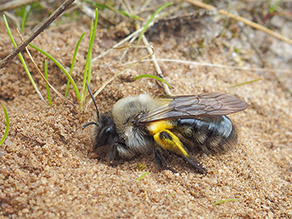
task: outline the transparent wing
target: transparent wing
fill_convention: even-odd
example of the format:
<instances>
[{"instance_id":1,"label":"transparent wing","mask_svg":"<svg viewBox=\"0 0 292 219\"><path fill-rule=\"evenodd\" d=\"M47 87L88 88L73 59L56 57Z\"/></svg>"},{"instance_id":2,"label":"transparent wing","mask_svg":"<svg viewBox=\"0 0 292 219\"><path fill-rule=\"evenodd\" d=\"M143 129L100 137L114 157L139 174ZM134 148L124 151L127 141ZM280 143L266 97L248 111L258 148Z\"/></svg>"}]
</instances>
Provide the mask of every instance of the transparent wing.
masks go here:
<instances>
[{"instance_id":1,"label":"transparent wing","mask_svg":"<svg viewBox=\"0 0 292 219\"><path fill-rule=\"evenodd\" d=\"M247 103L241 100L234 96L228 94L211 93L196 95L184 96L178 96L167 98L160 99L163 105L151 111L138 119L140 123L152 122L153 121L174 118L186 118L199 117L214 116L225 115L235 113L243 110L247 108Z\"/></svg>"}]
</instances>

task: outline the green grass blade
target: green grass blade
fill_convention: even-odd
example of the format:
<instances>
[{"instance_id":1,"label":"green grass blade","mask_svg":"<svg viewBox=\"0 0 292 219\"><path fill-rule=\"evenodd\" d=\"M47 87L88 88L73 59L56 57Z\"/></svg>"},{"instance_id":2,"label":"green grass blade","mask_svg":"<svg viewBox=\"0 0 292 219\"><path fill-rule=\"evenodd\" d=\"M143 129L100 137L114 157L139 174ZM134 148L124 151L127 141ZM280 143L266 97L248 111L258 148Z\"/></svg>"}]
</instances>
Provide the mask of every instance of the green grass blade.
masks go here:
<instances>
[{"instance_id":1,"label":"green grass blade","mask_svg":"<svg viewBox=\"0 0 292 219\"><path fill-rule=\"evenodd\" d=\"M96 32L98 21L98 9L96 9L96 11L94 25L91 22L90 40L88 50L85 67L84 71L83 82L82 90L81 94L80 109L81 109L87 93L87 89L86 84L90 85L91 77L91 70L92 54L92 50L94 42Z\"/></svg>"},{"instance_id":2,"label":"green grass blade","mask_svg":"<svg viewBox=\"0 0 292 219\"><path fill-rule=\"evenodd\" d=\"M0 144L1 146L4 142L8 134L9 129L10 127L10 123L8 114L6 109L3 103L2 105L5 117L6 123L6 128L3 136L0 142Z\"/></svg>"},{"instance_id":3,"label":"green grass blade","mask_svg":"<svg viewBox=\"0 0 292 219\"><path fill-rule=\"evenodd\" d=\"M107 9L112 11L116 13L120 13L122 15L135 20L143 20L142 18L136 15L131 15L126 12L122 10L116 9L108 5L99 3L92 1L85 1L85 2L90 4L97 8L101 9L102 10Z\"/></svg>"},{"instance_id":4,"label":"green grass blade","mask_svg":"<svg viewBox=\"0 0 292 219\"><path fill-rule=\"evenodd\" d=\"M80 44L85 34L84 32L80 37L75 47L75 48L74 52L71 66L69 74L72 75L73 70L75 65L77 54L79 47ZM68 79L65 92L65 96L69 95L68 94L70 82Z\"/></svg>"},{"instance_id":5,"label":"green grass blade","mask_svg":"<svg viewBox=\"0 0 292 219\"><path fill-rule=\"evenodd\" d=\"M269 11L270 15L271 14L276 10L279 5L283 0L278 0L274 5L270 6Z\"/></svg>"},{"instance_id":6,"label":"green grass blade","mask_svg":"<svg viewBox=\"0 0 292 219\"><path fill-rule=\"evenodd\" d=\"M174 3L169 2L171 3L167 3L162 6L152 14L152 15L148 20L145 25L144 28L139 35L138 39L138 43L137 43L139 46L142 37L146 31L149 25L153 20L158 13L165 8L173 4Z\"/></svg>"},{"instance_id":7,"label":"green grass blade","mask_svg":"<svg viewBox=\"0 0 292 219\"><path fill-rule=\"evenodd\" d=\"M137 170L141 171L145 169L146 167L146 165L142 163L137 163L137 168L136 166Z\"/></svg>"},{"instance_id":8,"label":"green grass blade","mask_svg":"<svg viewBox=\"0 0 292 219\"><path fill-rule=\"evenodd\" d=\"M245 82L234 85L229 87L229 88L233 88L245 85L256 82L262 80L260 79L261 78L257 79Z\"/></svg>"},{"instance_id":9,"label":"green grass blade","mask_svg":"<svg viewBox=\"0 0 292 219\"><path fill-rule=\"evenodd\" d=\"M145 75L140 75L134 78L134 80L138 80L137 79L148 77L146 78L152 78L160 81L164 83L170 88L172 88L170 84L169 84L163 79L157 76L153 75L143 74Z\"/></svg>"},{"instance_id":10,"label":"green grass blade","mask_svg":"<svg viewBox=\"0 0 292 219\"><path fill-rule=\"evenodd\" d=\"M234 198L232 199L227 199L221 200L215 203L213 203L213 205L217 205L221 204L225 202L238 201L242 201L239 199Z\"/></svg>"},{"instance_id":11,"label":"green grass blade","mask_svg":"<svg viewBox=\"0 0 292 219\"><path fill-rule=\"evenodd\" d=\"M25 29L27 19L30 13L31 9L32 6L30 5L26 5L22 6L20 10L21 10L21 17L22 17L21 21L21 25L20 30L22 34L24 30L24 27Z\"/></svg>"},{"instance_id":12,"label":"green grass blade","mask_svg":"<svg viewBox=\"0 0 292 219\"><path fill-rule=\"evenodd\" d=\"M43 54L48 58L54 62L67 77L70 82L71 83L73 87L77 98L80 103L81 98L80 93L77 86L75 82L71 76L66 70L62 64L58 62L55 58L48 53L41 49L35 45L31 44L29 44L30 46Z\"/></svg>"},{"instance_id":13,"label":"green grass blade","mask_svg":"<svg viewBox=\"0 0 292 219\"><path fill-rule=\"evenodd\" d=\"M82 108L83 102L85 99L86 95L86 91L87 91L85 86L88 79L87 80L88 75L89 65L92 63L89 61L91 56L90 51L90 44L89 42L89 46L87 54L86 61L84 69L83 78L83 82L81 94L80 111ZM92 38L92 36L91 38L92 34L93 26L93 22L91 22L90 33L90 43Z\"/></svg>"},{"instance_id":14,"label":"green grass blade","mask_svg":"<svg viewBox=\"0 0 292 219\"><path fill-rule=\"evenodd\" d=\"M175 193L174 192L169 194L171 197L175 197Z\"/></svg>"},{"instance_id":15,"label":"green grass blade","mask_svg":"<svg viewBox=\"0 0 292 219\"><path fill-rule=\"evenodd\" d=\"M134 20L141 20L139 21L144 20L138 16L134 15L131 15L126 12L122 10L116 9L118 10L113 10L116 11L121 14L125 16Z\"/></svg>"},{"instance_id":16,"label":"green grass blade","mask_svg":"<svg viewBox=\"0 0 292 219\"><path fill-rule=\"evenodd\" d=\"M46 88L48 100L50 106L52 106L52 103L50 93L49 86L46 82ZM48 72L47 74L48 70L47 65L47 60L45 60L44 65L44 75L47 81L48 81Z\"/></svg>"},{"instance_id":17,"label":"green grass blade","mask_svg":"<svg viewBox=\"0 0 292 219\"><path fill-rule=\"evenodd\" d=\"M29 70L21 53L18 54L18 55L23 65L28 77L29 77L29 79L37 93L44 102L45 102L45 101L42 95L36 85L31 75ZM9 25L8 23L5 15L3 15L3 17L7 31L8 31L8 34L15 48L17 47L17 45L14 39L10 30Z\"/></svg>"},{"instance_id":18,"label":"green grass blade","mask_svg":"<svg viewBox=\"0 0 292 219\"><path fill-rule=\"evenodd\" d=\"M150 172L148 171L146 172L139 177L138 177L137 181L140 181Z\"/></svg>"}]
</instances>

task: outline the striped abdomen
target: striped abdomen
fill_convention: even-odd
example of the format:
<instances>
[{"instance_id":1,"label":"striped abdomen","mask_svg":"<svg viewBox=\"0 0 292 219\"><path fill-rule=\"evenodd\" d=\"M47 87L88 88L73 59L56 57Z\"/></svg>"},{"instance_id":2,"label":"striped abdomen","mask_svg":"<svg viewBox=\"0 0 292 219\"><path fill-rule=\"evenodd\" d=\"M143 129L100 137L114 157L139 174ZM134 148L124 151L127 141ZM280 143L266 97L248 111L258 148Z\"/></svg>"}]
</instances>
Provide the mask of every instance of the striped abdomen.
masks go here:
<instances>
[{"instance_id":1,"label":"striped abdomen","mask_svg":"<svg viewBox=\"0 0 292 219\"><path fill-rule=\"evenodd\" d=\"M175 130L173 130L181 134L183 139L181 139L189 149L197 147L207 154L212 153L220 153L225 152L233 148L237 141L237 135L234 127L231 121L228 117L223 115L223 116L208 117L181 119L176 119Z\"/></svg>"}]
</instances>

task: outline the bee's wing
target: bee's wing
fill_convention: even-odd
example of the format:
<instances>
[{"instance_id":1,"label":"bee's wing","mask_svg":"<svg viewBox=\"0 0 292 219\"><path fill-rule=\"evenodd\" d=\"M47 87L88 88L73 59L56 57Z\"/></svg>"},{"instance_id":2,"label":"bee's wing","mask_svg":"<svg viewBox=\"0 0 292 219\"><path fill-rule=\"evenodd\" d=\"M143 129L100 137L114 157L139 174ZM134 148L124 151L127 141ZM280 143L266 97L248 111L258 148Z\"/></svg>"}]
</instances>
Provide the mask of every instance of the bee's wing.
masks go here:
<instances>
[{"instance_id":1,"label":"bee's wing","mask_svg":"<svg viewBox=\"0 0 292 219\"><path fill-rule=\"evenodd\" d=\"M214 116L225 115L241 111L247 108L248 104L234 96L228 94L208 93L206 94L195 95L187 96L178 96L167 98L160 99L164 104L141 117L138 121L142 123L149 122L166 119L175 118L188 118L199 117Z\"/></svg>"}]
</instances>

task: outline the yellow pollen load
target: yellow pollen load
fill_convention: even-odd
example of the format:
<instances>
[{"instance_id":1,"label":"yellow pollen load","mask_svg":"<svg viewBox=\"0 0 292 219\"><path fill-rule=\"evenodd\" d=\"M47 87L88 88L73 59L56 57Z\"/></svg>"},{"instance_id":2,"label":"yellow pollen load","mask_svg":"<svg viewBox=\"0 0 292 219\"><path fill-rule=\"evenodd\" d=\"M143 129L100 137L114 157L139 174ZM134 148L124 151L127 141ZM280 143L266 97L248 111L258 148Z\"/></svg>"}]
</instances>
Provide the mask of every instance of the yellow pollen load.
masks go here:
<instances>
[{"instance_id":1,"label":"yellow pollen load","mask_svg":"<svg viewBox=\"0 0 292 219\"><path fill-rule=\"evenodd\" d=\"M179 139L175 134L168 130L173 128L173 125L171 121L170 121L164 120L166 121L159 121L151 123L150 123L147 127L149 131L153 136L155 141L164 149L185 157L189 157L189 155L182 143Z\"/></svg>"},{"instance_id":2,"label":"yellow pollen load","mask_svg":"<svg viewBox=\"0 0 292 219\"><path fill-rule=\"evenodd\" d=\"M150 134L155 135L155 134L164 130L168 130L173 128L173 125L171 121L169 120L164 120L162 121L156 121L148 124L147 127L147 128L150 133Z\"/></svg>"}]
</instances>

